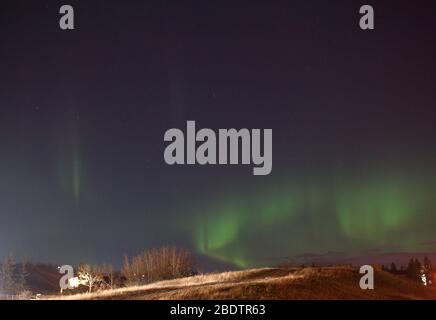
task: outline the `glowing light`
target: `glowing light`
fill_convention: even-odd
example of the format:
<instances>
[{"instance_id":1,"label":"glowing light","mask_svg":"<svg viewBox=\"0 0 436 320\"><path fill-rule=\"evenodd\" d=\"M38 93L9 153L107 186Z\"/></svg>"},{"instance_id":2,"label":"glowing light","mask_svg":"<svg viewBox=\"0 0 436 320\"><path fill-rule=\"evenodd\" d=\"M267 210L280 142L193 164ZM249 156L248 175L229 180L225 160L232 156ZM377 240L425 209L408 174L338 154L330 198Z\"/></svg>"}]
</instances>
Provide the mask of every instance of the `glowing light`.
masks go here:
<instances>
[{"instance_id":1,"label":"glowing light","mask_svg":"<svg viewBox=\"0 0 436 320\"><path fill-rule=\"evenodd\" d=\"M329 184L324 183L327 178L323 176L301 179L295 178L286 183L276 183L272 186L266 185L258 192L242 192L210 200L199 209L193 222L193 241L198 252L241 267L263 266L281 262L287 257L310 252L326 252L334 250L340 250L354 253L376 247L393 248L397 250L426 250L418 244L432 236L431 228L422 229L421 220L432 223L429 214L436 211L436 198L432 195L436 188L436 184L429 175L405 174L403 169L400 174L373 172L369 170L363 177L356 174L336 174Z\"/></svg>"}]
</instances>

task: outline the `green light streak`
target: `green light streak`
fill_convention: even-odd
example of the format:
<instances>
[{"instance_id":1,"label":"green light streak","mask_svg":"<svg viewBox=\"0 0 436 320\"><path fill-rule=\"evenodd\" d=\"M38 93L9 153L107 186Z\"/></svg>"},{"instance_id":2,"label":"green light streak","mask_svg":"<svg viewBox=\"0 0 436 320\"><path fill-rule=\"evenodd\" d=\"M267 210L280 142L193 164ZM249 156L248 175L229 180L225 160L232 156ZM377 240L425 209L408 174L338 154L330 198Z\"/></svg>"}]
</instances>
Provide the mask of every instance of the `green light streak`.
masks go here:
<instances>
[{"instance_id":1,"label":"green light streak","mask_svg":"<svg viewBox=\"0 0 436 320\"><path fill-rule=\"evenodd\" d=\"M80 153L78 149L74 151L72 162L72 189L74 200L75 198L76 203L80 200L81 186L81 164Z\"/></svg>"},{"instance_id":2,"label":"green light streak","mask_svg":"<svg viewBox=\"0 0 436 320\"><path fill-rule=\"evenodd\" d=\"M60 183L64 191L69 194L76 205L79 203L82 194L83 174L82 156L79 130L78 126L75 122L69 125L69 130L59 135L63 138L60 142L60 150L59 171Z\"/></svg>"}]
</instances>

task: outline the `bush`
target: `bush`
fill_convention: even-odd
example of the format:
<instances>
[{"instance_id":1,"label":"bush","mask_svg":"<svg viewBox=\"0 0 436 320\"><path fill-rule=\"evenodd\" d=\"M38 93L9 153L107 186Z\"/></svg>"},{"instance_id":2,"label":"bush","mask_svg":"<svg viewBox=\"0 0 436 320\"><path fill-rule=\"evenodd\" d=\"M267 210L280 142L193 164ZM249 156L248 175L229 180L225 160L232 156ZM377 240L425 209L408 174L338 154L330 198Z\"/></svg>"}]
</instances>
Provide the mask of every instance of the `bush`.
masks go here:
<instances>
[{"instance_id":1,"label":"bush","mask_svg":"<svg viewBox=\"0 0 436 320\"><path fill-rule=\"evenodd\" d=\"M30 300L32 297L32 292L28 290L24 290L20 292L17 295L17 300Z\"/></svg>"},{"instance_id":2,"label":"bush","mask_svg":"<svg viewBox=\"0 0 436 320\"><path fill-rule=\"evenodd\" d=\"M179 250L172 246L168 246L157 249L147 250L138 255L131 258L126 257L122 269L122 273L126 280L126 285L137 285L149 283L157 281L178 278L193 275L193 264L191 256L187 250Z\"/></svg>"}]
</instances>

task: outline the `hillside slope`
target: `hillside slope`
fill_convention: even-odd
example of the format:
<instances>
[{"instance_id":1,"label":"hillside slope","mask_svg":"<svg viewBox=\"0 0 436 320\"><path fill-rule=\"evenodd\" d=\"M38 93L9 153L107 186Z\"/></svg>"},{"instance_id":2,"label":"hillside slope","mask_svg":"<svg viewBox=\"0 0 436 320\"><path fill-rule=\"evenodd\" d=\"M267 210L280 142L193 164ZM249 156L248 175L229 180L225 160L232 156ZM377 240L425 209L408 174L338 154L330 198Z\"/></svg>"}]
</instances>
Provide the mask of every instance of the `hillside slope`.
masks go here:
<instances>
[{"instance_id":1,"label":"hillside slope","mask_svg":"<svg viewBox=\"0 0 436 320\"><path fill-rule=\"evenodd\" d=\"M382 271L375 271L375 290L361 290L359 286L359 280L361 276L356 268L350 267L324 267L322 268L286 269L276 268L259 269L202 275L186 278L159 282L143 286L124 288L96 293L57 297L50 297L54 299L131 299L135 300L162 299L254 299L282 299L286 300L301 299L436 299L436 289L424 287L420 284L404 277L395 275Z\"/></svg>"}]
</instances>

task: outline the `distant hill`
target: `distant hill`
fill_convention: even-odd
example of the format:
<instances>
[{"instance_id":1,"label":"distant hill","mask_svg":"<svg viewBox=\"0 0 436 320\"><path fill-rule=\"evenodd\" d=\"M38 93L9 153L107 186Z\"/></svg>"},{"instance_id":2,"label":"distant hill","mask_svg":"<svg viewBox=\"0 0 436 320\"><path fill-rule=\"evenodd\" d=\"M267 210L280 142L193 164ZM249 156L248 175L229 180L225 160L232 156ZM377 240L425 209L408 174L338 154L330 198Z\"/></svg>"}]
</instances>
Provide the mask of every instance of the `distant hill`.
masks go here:
<instances>
[{"instance_id":1,"label":"distant hill","mask_svg":"<svg viewBox=\"0 0 436 320\"><path fill-rule=\"evenodd\" d=\"M355 266L370 265L382 265L389 266L393 261L398 267L402 266L406 267L411 258L417 258L422 261L424 256L426 256L432 261L436 262L436 253L432 252L424 252L420 253L412 252L382 253L373 253L357 256L350 256L344 253L336 252L328 252L321 254L307 254L296 256L294 260L300 264L312 265L313 263L320 266L331 265L341 265L350 264Z\"/></svg>"},{"instance_id":2,"label":"distant hill","mask_svg":"<svg viewBox=\"0 0 436 320\"><path fill-rule=\"evenodd\" d=\"M44 264L29 264L25 267L27 268L28 276L26 280L26 283L30 291L34 293L52 293L59 292L59 281L61 276L58 271L56 266Z\"/></svg>"}]
</instances>

